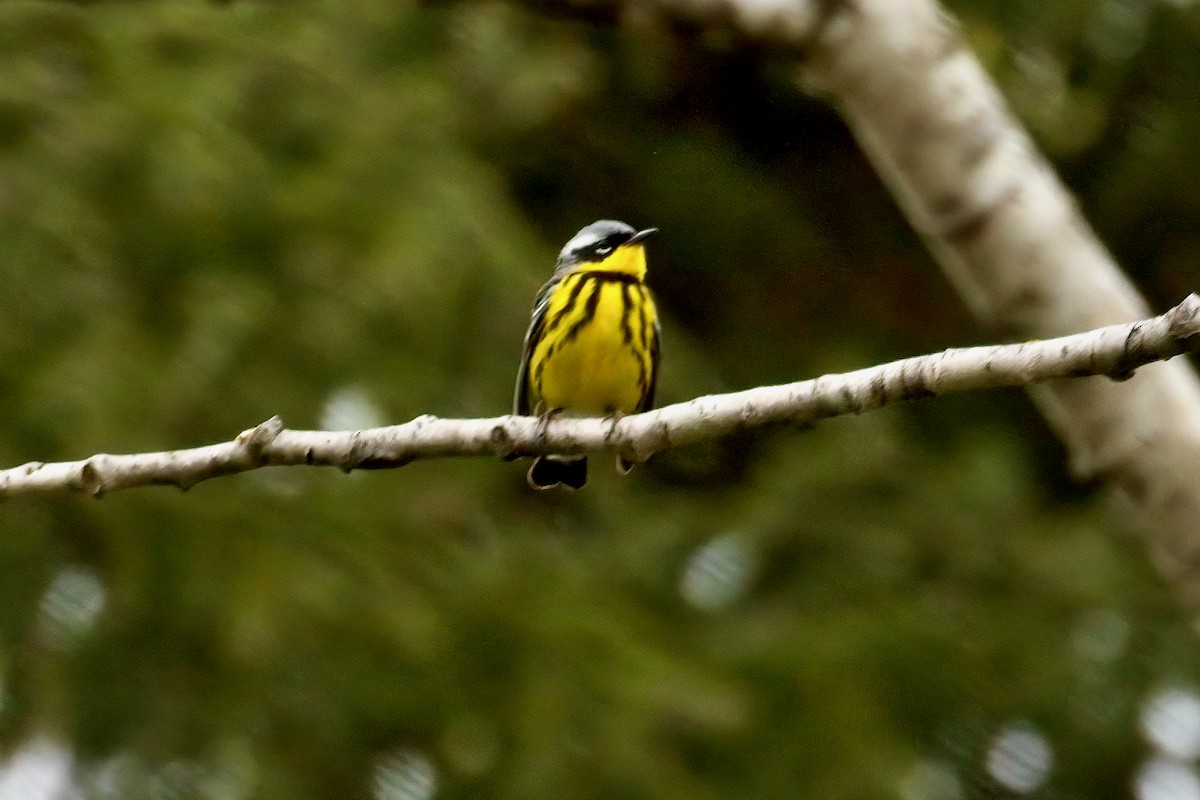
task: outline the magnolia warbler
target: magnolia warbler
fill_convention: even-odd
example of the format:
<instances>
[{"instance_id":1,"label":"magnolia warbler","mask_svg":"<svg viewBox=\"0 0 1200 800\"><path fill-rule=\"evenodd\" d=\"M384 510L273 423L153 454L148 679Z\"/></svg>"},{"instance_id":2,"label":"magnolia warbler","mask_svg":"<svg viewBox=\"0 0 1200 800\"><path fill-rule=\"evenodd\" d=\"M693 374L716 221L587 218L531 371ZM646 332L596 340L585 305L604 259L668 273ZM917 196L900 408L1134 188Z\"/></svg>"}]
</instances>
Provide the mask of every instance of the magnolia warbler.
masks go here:
<instances>
[{"instance_id":1,"label":"magnolia warbler","mask_svg":"<svg viewBox=\"0 0 1200 800\"><path fill-rule=\"evenodd\" d=\"M582 228L561 250L552 277L537 293L516 382L514 414L548 416L560 413L606 416L643 412L653 407L659 361L660 328L655 302L644 280L646 272L644 241L658 231L654 227L639 231L621 221L601 220ZM536 458L527 475L530 486L545 490L562 484L578 490L587 482L587 459L581 455L551 455ZM618 455L618 470L626 473L632 465Z\"/></svg>"}]
</instances>

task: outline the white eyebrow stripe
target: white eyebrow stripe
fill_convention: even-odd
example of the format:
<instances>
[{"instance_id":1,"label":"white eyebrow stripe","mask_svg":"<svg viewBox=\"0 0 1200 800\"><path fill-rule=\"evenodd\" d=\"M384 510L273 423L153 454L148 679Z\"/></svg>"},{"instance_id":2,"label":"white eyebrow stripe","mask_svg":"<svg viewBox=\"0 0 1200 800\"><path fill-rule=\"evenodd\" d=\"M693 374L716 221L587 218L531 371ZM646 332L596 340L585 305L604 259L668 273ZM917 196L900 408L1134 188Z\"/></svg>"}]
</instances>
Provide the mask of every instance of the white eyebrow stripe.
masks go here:
<instances>
[{"instance_id":1,"label":"white eyebrow stripe","mask_svg":"<svg viewBox=\"0 0 1200 800\"><path fill-rule=\"evenodd\" d=\"M592 231L585 230L578 233L564 245L560 255L565 256L575 251L598 243L603 237Z\"/></svg>"}]
</instances>

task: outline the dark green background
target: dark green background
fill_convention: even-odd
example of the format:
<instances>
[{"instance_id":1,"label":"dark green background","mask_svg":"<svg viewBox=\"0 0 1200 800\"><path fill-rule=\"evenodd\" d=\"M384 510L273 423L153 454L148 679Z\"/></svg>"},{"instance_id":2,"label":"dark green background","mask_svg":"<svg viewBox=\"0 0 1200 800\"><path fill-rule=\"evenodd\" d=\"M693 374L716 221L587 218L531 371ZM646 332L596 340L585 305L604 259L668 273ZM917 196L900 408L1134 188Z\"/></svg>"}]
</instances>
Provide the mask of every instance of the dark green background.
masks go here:
<instances>
[{"instance_id":1,"label":"dark green background","mask_svg":"<svg viewBox=\"0 0 1200 800\"><path fill-rule=\"evenodd\" d=\"M361 475L291 467L206 482L189 491L140 489L93 500L71 496L20 498L0 504L0 739L10 750L44 736L68 745L86 798L418 798L378 789L421 783L401 765L428 758L439 798L932 798L949 777L961 797L1005 796L983 763L998 731L1029 725L1053 748L1053 768L1038 797L1121 798L1149 748L1138 731L1139 705L1160 686L1189 686L1198 675L1197 642L1138 542L1092 489L1069 480L1063 453L1020 392L1000 392L893 408L800 431L775 430L665 454L621 480L599 458L583 493L532 494L519 464L456 458ZM993 339L975 326L897 212L832 111L798 93L795 64L735 37L636 22L615 30L491 2L422 8L379 0L280 3L0 3L0 466L224 441L275 413L296 427L385 425L421 414L480 416L506 413L530 305L562 242L590 220L610 216L663 231L650 245L651 280L666 319L660 402L861 367L897 357ZM958 0L965 35L1127 269L1160 310L1199 286L1200 11L1122 0ZM715 609L685 600L679 586L700 553L712 558Z\"/></svg>"}]
</instances>

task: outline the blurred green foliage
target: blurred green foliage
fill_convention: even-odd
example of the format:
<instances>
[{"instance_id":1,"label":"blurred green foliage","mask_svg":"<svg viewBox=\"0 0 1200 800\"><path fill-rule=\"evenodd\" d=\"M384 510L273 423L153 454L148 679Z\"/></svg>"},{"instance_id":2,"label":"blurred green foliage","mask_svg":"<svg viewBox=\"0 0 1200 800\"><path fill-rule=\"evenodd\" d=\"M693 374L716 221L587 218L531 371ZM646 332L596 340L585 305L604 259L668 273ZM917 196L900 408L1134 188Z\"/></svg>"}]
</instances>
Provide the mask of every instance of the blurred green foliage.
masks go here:
<instances>
[{"instance_id":1,"label":"blurred green foliage","mask_svg":"<svg viewBox=\"0 0 1200 800\"><path fill-rule=\"evenodd\" d=\"M1041 797L1122 797L1148 749L1136 720L1148 692L1199 678L1195 639L1134 541L1093 493L1066 477L1063 454L1018 392L899 407L798 432L772 431L662 455L623 480L597 465L585 492L533 495L518 464L454 459L368 474L273 469L175 490L21 499L0 505L0 739L11 752L44 736L70 747L76 789L92 798L453 798L977 797L1006 793L989 760L1001 730L1035 730L1054 754ZM695 35L640 23L608 30L485 1L422 8L373 0L277 4L172 2L94 4L9 0L0 6L0 456L3 466L222 441L277 412L293 427L364 427L421 415L469 416L505 413L530 304L562 241L596 217L661 227L651 251L651 280L667 316L662 401L840 370L982 340L829 110L797 93L794 65L728 37ZM1193 181L1200 128L1200 14L1190 8L1127 1L957 0L966 35L1125 265L1160 307L1195 289L1200 187Z\"/></svg>"}]
</instances>

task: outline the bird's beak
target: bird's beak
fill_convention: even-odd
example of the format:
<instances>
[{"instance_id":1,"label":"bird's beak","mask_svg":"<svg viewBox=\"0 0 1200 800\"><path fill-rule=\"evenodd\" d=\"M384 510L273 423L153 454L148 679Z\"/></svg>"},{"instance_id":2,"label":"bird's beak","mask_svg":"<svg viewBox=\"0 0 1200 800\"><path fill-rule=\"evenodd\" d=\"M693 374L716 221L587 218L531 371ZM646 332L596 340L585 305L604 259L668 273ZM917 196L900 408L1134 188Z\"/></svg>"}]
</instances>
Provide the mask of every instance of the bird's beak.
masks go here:
<instances>
[{"instance_id":1,"label":"bird's beak","mask_svg":"<svg viewBox=\"0 0 1200 800\"><path fill-rule=\"evenodd\" d=\"M649 228L640 231L633 235L625 244L639 244L645 240L658 232L658 228Z\"/></svg>"}]
</instances>

